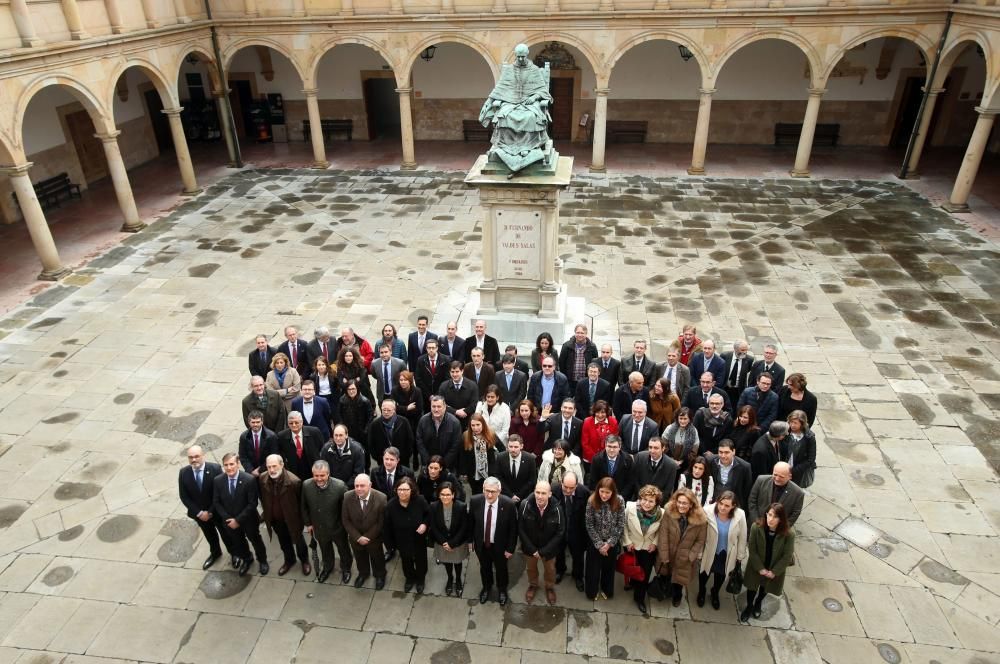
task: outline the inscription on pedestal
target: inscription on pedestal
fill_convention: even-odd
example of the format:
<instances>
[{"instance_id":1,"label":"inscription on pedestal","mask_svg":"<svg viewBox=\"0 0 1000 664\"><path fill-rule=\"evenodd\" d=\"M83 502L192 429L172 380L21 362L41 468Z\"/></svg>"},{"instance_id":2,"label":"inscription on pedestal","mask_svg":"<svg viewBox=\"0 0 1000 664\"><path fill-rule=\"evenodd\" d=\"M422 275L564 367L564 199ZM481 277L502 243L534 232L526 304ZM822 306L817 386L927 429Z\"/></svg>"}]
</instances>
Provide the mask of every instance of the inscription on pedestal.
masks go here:
<instances>
[{"instance_id":1,"label":"inscription on pedestal","mask_svg":"<svg viewBox=\"0 0 1000 664\"><path fill-rule=\"evenodd\" d=\"M542 236L542 212L535 210L507 210L495 210L497 256L496 261L498 280L511 279L540 280L542 276L540 248Z\"/></svg>"}]
</instances>

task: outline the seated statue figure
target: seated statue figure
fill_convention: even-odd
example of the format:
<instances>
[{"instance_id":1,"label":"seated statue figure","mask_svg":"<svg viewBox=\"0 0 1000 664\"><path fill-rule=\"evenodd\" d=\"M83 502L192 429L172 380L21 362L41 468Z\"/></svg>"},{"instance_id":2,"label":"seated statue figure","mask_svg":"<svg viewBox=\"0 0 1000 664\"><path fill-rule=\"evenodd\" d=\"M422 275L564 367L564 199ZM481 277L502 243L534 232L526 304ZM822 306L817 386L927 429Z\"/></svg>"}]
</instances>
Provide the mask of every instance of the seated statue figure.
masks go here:
<instances>
[{"instance_id":1,"label":"seated statue figure","mask_svg":"<svg viewBox=\"0 0 1000 664\"><path fill-rule=\"evenodd\" d=\"M553 100L549 90L549 70L547 66L542 70L528 59L528 47L520 43L515 49L515 63L503 65L500 79L482 107L479 119L484 128L493 125L492 146L488 154L498 158L512 171L511 175L536 162L544 162L548 156L546 149L549 140L547 129L551 119L548 109Z\"/></svg>"}]
</instances>

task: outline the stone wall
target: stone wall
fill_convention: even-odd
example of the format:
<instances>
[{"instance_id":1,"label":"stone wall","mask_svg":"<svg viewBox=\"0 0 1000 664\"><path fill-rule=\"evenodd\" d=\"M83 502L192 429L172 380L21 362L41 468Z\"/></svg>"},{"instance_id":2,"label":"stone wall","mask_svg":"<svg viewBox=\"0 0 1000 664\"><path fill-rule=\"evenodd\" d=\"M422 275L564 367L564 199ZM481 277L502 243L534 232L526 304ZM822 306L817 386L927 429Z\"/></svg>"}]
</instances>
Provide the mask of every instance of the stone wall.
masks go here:
<instances>
[{"instance_id":1,"label":"stone wall","mask_svg":"<svg viewBox=\"0 0 1000 664\"><path fill-rule=\"evenodd\" d=\"M159 155L159 150L151 122L147 116L144 115L138 118L119 124L118 128L122 131L117 140L127 169L132 168L153 159Z\"/></svg>"},{"instance_id":2,"label":"stone wall","mask_svg":"<svg viewBox=\"0 0 1000 664\"><path fill-rule=\"evenodd\" d=\"M436 99L416 98L411 100L415 140L463 140L462 121L468 119L478 119L483 103L483 99Z\"/></svg>"}]
</instances>

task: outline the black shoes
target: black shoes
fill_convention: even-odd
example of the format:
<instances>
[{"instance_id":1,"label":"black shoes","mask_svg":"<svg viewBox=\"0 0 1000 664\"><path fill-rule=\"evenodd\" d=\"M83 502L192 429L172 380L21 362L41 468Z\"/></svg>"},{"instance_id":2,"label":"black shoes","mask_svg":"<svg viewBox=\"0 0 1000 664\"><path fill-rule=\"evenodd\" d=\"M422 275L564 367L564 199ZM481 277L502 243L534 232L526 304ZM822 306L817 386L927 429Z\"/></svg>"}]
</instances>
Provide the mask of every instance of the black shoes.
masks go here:
<instances>
[{"instance_id":1,"label":"black shoes","mask_svg":"<svg viewBox=\"0 0 1000 664\"><path fill-rule=\"evenodd\" d=\"M361 588L365 583L368 577L360 575L355 579L354 586L356 588Z\"/></svg>"},{"instance_id":2,"label":"black shoes","mask_svg":"<svg viewBox=\"0 0 1000 664\"><path fill-rule=\"evenodd\" d=\"M743 623L748 624L751 615L752 607L748 605L748 606L744 608L739 617L740 622Z\"/></svg>"},{"instance_id":3,"label":"black shoes","mask_svg":"<svg viewBox=\"0 0 1000 664\"><path fill-rule=\"evenodd\" d=\"M412 591L414 586L414 582L407 580L404 585L404 592L408 593Z\"/></svg>"},{"instance_id":4,"label":"black shoes","mask_svg":"<svg viewBox=\"0 0 1000 664\"><path fill-rule=\"evenodd\" d=\"M238 569L242 563L241 559L234 555L234 556L231 557L231 564L233 569Z\"/></svg>"},{"instance_id":5,"label":"black shoes","mask_svg":"<svg viewBox=\"0 0 1000 664\"><path fill-rule=\"evenodd\" d=\"M246 575L249 570L252 560L253 559L240 559L240 564L238 570L238 575L241 577Z\"/></svg>"},{"instance_id":6,"label":"black shoes","mask_svg":"<svg viewBox=\"0 0 1000 664\"><path fill-rule=\"evenodd\" d=\"M762 614L762 605L754 604L752 611L752 615L754 619L760 619Z\"/></svg>"},{"instance_id":7,"label":"black shoes","mask_svg":"<svg viewBox=\"0 0 1000 664\"><path fill-rule=\"evenodd\" d=\"M712 608L715 610L719 610L721 606L720 598L718 591L713 590L710 597L711 601Z\"/></svg>"},{"instance_id":8,"label":"black shoes","mask_svg":"<svg viewBox=\"0 0 1000 664\"><path fill-rule=\"evenodd\" d=\"M680 597L674 596L672 600L672 606L674 607L678 607L680 606L682 601L682 597Z\"/></svg>"},{"instance_id":9,"label":"black shoes","mask_svg":"<svg viewBox=\"0 0 1000 664\"><path fill-rule=\"evenodd\" d=\"M385 585L386 581L386 577L376 577L375 582L375 590L378 591L383 589Z\"/></svg>"},{"instance_id":10,"label":"black shoes","mask_svg":"<svg viewBox=\"0 0 1000 664\"><path fill-rule=\"evenodd\" d=\"M385 553L384 558L384 562L388 563L394 558L396 553L395 550L390 550Z\"/></svg>"},{"instance_id":11,"label":"black shoes","mask_svg":"<svg viewBox=\"0 0 1000 664\"><path fill-rule=\"evenodd\" d=\"M205 560L202 566L203 570L208 570L215 562L217 560L221 557L221 553L213 553Z\"/></svg>"},{"instance_id":12,"label":"black shoes","mask_svg":"<svg viewBox=\"0 0 1000 664\"><path fill-rule=\"evenodd\" d=\"M488 589L483 589L479 596L479 604L485 604L489 600L489 596L490 590Z\"/></svg>"},{"instance_id":13,"label":"black shoes","mask_svg":"<svg viewBox=\"0 0 1000 664\"><path fill-rule=\"evenodd\" d=\"M352 574L351 571L343 571L341 577L342 584L346 585L350 582Z\"/></svg>"},{"instance_id":14,"label":"black shoes","mask_svg":"<svg viewBox=\"0 0 1000 664\"><path fill-rule=\"evenodd\" d=\"M259 571L260 575L264 576L269 573L269 564L265 561L260 561L259 566Z\"/></svg>"},{"instance_id":15,"label":"black shoes","mask_svg":"<svg viewBox=\"0 0 1000 664\"><path fill-rule=\"evenodd\" d=\"M463 594L464 589L463 585L461 581L455 581L455 597L461 598Z\"/></svg>"},{"instance_id":16,"label":"black shoes","mask_svg":"<svg viewBox=\"0 0 1000 664\"><path fill-rule=\"evenodd\" d=\"M423 594L424 592L425 587L423 583L422 582L416 584L415 589L417 594Z\"/></svg>"},{"instance_id":17,"label":"black shoes","mask_svg":"<svg viewBox=\"0 0 1000 664\"><path fill-rule=\"evenodd\" d=\"M498 602L500 606L505 606L508 601L508 594L504 591L500 591L498 595Z\"/></svg>"},{"instance_id":18,"label":"black shoes","mask_svg":"<svg viewBox=\"0 0 1000 664\"><path fill-rule=\"evenodd\" d=\"M560 584L564 577L564 572L557 572L555 579L555 584Z\"/></svg>"},{"instance_id":19,"label":"black shoes","mask_svg":"<svg viewBox=\"0 0 1000 664\"><path fill-rule=\"evenodd\" d=\"M584 592L585 585L583 579L575 579L575 581L576 589L580 592Z\"/></svg>"},{"instance_id":20,"label":"black shoes","mask_svg":"<svg viewBox=\"0 0 1000 664\"><path fill-rule=\"evenodd\" d=\"M445 588L445 592L447 596L452 596L454 591L454 582L450 579L446 584Z\"/></svg>"},{"instance_id":21,"label":"black shoes","mask_svg":"<svg viewBox=\"0 0 1000 664\"><path fill-rule=\"evenodd\" d=\"M330 570L322 570L317 578L318 583L323 583L329 578L330 574Z\"/></svg>"},{"instance_id":22,"label":"black shoes","mask_svg":"<svg viewBox=\"0 0 1000 664\"><path fill-rule=\"evenodd\" d=\"M697 595L696 602L699 607L703 607L705 603L706 599L706 588L700 588Z\"/></svg>"},{"instance_id":23,"label":"black shoes","mask_svg":"<svg viewBox=\"0 0 1000 664\"><path fill-rule=\"evenodd\" d=\"M648 615L648 609L644 601L636 601L636 604L638 608L643 615Z\"/></svg>"}]
</instances>

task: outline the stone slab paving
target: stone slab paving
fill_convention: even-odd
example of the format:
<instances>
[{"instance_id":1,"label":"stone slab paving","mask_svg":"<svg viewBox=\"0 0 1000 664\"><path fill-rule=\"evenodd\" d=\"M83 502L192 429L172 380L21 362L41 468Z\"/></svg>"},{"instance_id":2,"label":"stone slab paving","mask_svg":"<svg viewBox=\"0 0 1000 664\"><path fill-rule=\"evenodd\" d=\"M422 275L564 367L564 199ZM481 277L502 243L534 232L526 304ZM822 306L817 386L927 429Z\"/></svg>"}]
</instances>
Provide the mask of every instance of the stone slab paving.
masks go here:
<instances>
[{"instance_id":1,"label":"stone slab paving","mask_svg":"<svg viewBox=\"0 0 1000 664\"><path fill-rule=\"evenodd\" d=\"M787 372L802 371L820 400L818 473L799 524L798 564L790 570L784 598L768 597L761 620L738 626L743 597L723 597L722 610L654 603L651 617L641 617L619 582L613 599L591 603L564 581L556 607L522 604L526 581L519 556L512 563L512 605L478 604L478 568L469 561L465 599L444 597L444 570L432 564L425 597L407 594L396 562L385 591L316 583L295 571L283 578L200 570L207 548L175 497L184 446L197 442L216 460L235 447L247 381L245 359L256 333L278 334L284 325L350 324L369 339L388 321L408 332L423 313L436 331L461 314L478 274L481 221L476 193L463 185L461 173L274 169L236 172L0 321L0 468L8 479L0 488L0 662L242 662L307 661L566 664L620 661L879 662L979 664L1000 659L1000 418L1000 247L901 186L887 182L578 176L563 198L560 252L570 295L584 297L595 341L627 349L635 337L649 338L657 362L682 324L692 322L723 345L745 337L759 355L764 343L775 343Z\"/></svg>"}]
</instances>

